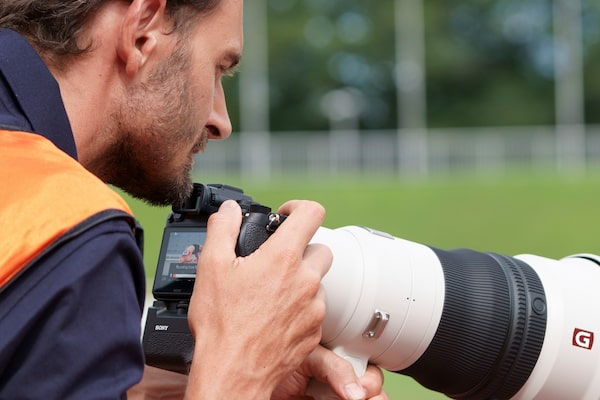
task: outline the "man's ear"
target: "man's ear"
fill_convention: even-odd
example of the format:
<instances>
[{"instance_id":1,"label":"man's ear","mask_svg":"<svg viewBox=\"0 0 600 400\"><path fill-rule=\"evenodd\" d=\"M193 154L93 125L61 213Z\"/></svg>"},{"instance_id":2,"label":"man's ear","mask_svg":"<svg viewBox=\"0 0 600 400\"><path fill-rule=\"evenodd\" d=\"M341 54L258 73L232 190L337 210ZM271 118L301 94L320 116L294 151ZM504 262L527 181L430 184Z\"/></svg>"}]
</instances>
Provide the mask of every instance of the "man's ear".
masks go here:
<instances>
[{"instance_id":1,"label":"man's ear","mask_svg":"<svg viewBox=\"0 0 600 400\"><path fill-rule=\"evenodd\" d=\"M167 22L165 10L166 4L166 0L133 0L128 7L120 29L117 46L118 55L124 63L126 72L128 76L134 76L146 62L150 56L156 49L158 41L165 31Z\"/></svg>"}]
</instances>

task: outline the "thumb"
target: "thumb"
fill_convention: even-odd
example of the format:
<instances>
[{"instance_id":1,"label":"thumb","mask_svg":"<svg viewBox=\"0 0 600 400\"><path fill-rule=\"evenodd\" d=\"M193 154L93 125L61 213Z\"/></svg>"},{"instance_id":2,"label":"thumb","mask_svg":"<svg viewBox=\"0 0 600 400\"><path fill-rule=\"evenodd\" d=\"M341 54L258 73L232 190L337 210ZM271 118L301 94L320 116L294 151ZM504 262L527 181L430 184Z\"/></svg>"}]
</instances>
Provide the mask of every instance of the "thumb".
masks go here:
<instances>
[{"instance_id":1,"label":"thumb","mask_svg":"<svg viewBox=\"0 0 600 400\"><path fill-rule=\"evenodd\" d=\"M235 254L235 248L241 225L242 217L242 212L238 203L232 200L228 200L223 202L218 211L210 216L207 225L207 234L203 251L204 257L213 257L211 256L222 257L228 254Z\"/></svg>"},{"instance_id":2,"label":"thumb","mask_svg":"<svg viewBox=\"0 0 600 400\"><path fill-rule=\"evenodd\" d=\"M317 346L314 351L310 354L306 360L312 377L317 380L327 384L340 398L346 400L362 400L366 398L366 392L357 376L351 363L329 350L321 346Z\"/></svg>"}]
</instances>

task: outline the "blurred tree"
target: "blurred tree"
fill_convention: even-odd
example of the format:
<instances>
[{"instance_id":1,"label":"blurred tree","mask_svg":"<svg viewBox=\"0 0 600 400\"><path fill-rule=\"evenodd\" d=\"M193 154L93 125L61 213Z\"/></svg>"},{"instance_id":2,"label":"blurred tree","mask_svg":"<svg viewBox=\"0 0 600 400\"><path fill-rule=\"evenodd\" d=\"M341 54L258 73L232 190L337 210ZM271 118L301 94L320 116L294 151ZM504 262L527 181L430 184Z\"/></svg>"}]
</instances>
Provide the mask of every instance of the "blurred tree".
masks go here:
<instances>
[{"instance_id":1,"label":"blurred tree","mask_svg":"<svg viewBox=\"0 0 600 400\"><path fill-rule=\"evenodd\" d=\"M600 23L600 2L592 0L583 1L583 37L584 51L585 99L586 122L589 124L600 124Z\"/></svg>"},{"instance_id":2,"label":"blurred tree","mask_svg":"<svg viewBox=\"0 0 600 400\"><path fill-rule=\"evenodd\" d=\"M552 69L553 56L552 47L552 0L482 0L474 1L452 0L427 0L426 18L428 105L428 121L430 127L547 124L553 123L554 111Z\"/></svg>"},{"instance_id":3,"label":"blurred tree","mask_svg":"<svg viewBox=\"0 0 600 400\"><path fill-rule=\"evenodd\" d=\"M270 48L272 126L273 130L328 129L329 125L326 100L328 92L343 88L356 88L361 95L361 109L360 116L361 126L367 128L393 128L395 124L395 91L392 72L394 56L392 3L384 2L375 7L368 3L356 0L271 0L269 30Z\"/></svg>"},{"instance_id":4,"label":"blurred tree","mask_svg":"<svg viewBox=\"0 0 600 400\"><path fill-rule=\"evenodd\" d=\"M536 125L554 123L554 104L552 14L553 0L425 0L427 121L429 127L472 126ZM272 131L325 130L330 128L326 96L334 90L349 89L359 94L359 121L361 129L393 129L397 127L395 78L394 11L392 1L372 3L356 0L268 0L268 15L270 98L270 123ZM584 61L586 92L587 123L600 123L600 71L600 3L596 0L583 0ZM236 79L226 82L234 128L237 122Z\"/></svg>"}]
</instances>

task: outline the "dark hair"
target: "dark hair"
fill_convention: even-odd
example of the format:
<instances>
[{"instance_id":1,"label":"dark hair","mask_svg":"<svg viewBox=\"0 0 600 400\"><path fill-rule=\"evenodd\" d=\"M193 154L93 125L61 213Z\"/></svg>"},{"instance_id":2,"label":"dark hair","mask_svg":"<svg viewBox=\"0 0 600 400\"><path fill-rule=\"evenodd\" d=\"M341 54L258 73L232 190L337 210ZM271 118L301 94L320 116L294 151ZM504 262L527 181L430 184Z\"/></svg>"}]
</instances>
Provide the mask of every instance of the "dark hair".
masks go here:
<instances>
[{"instance_id":1,"label":"dark hair","mask_svg":"<svg viewBox=\"0 0 600 400\"><path fill-rule=\"evenodd\" d=\"M86 22L108 1L115 0L0 0L0 27L9 28L18 32L27 37L40 52L55 56L68 55L77 55L89 50L91 43L81 43L81 35L84 30ZM184 31L190 26L193 18L199 14L207 13L215 8L219 4L219 0L167 0L166 6L168 15L172 18L174 31L180 29Z\"/></svg>"}]
</instances>

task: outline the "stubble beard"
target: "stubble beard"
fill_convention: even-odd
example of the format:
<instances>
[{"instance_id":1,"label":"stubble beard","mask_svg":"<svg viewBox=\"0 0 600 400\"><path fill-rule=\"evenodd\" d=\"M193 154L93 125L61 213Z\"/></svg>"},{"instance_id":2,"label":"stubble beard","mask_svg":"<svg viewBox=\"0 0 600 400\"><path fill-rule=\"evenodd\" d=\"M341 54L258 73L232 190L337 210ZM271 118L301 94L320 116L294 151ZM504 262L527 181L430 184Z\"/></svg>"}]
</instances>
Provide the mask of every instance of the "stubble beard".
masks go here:
<instances>
[{"instance_id":1,"label":"stubble beard","mask_svg":"<svg viewBox=\"0 0 600 400\"><path fill-rule=\"evenodd\" d=\"M115 140L101 161L105 181L121 188L133 196L154 205L162 206L183 203L191 193L193 186L191 175L194 159L194 153L205 150L208 139L208 132L203 128L200 137L194 142L198 129L193 97L190 87L189 65L190 57L183 47L177 47L170 58L157 68L147 81L131 89L126 100L117 108L111 119L112 130Z\"/></svg>"}]
</instances>

